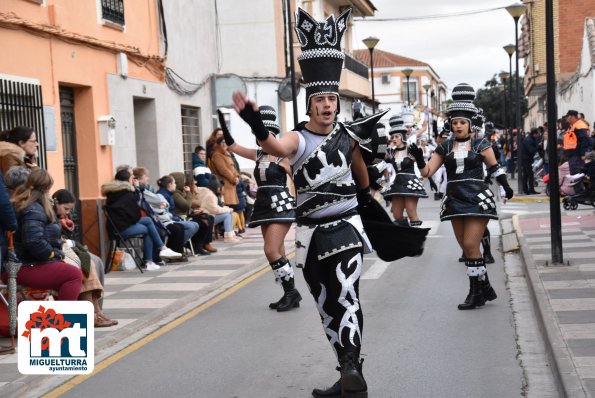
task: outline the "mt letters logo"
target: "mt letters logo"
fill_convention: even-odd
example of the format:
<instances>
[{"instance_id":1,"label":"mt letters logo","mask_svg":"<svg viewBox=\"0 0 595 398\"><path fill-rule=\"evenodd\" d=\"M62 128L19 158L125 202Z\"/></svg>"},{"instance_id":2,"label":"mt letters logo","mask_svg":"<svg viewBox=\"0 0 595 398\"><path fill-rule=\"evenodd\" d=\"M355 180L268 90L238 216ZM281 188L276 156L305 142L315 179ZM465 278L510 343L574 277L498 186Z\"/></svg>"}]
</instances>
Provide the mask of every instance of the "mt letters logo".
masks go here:
<instances>
[{"instance_id":1,"label":"mt letters logo","mask_svg":"<svg viewBox=\"0 0 595 398\"><path fill-rule=\"evenodd\" d=\"M85 301L22 301L18 307L18 369L23 374L90 374L94 368L94 311L92 303Z\"/></svg>"}]
</instances>

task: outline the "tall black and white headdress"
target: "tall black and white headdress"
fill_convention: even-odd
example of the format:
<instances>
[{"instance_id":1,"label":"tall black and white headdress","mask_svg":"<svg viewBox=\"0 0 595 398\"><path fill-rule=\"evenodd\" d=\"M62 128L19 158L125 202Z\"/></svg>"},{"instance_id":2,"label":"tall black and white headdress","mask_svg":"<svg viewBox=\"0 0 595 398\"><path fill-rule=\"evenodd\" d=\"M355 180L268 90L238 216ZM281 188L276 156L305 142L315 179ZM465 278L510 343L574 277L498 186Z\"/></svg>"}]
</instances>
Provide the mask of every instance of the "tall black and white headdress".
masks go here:
<instances>
[{"instance_id":1,"label":"tall black and white headdress","mask_svg":"<svg viewBox=\"0 0 595 398\"><path fill-rule=\"evenodd\" d=\"M471 129L477 133L479 133L482 129L486 120L486 119L483 113L483 109L481 108L477 108L477 113L473 119L472 120L472 125Z\"/></svg>"},{"instance_id":2,"label":"tall black and white headdress","mask_svg":"<svg viewBox=\"0 0 595 398\"><path fill-rule=\"evenodd\" d=\"M453 102L448 107L446 112L450 120L457 118L463 118L469 121L469 126L473 126L473 121L478 112L478 111L473 102L475 99L475 91L468 83L461 83L453 88L452 95Z\"/></svg>"},{"instance_id":3,"label":"tall black and white headdress","mask_svg":"<svg viewBox=\"0 0 595 398\"><path fill-rule=\"evenodd\" d=\"M412 106L405 104L402 107L401 117L403 120L404 126L413 126L414 124L414 110Z\"/></svg>"},{"instance_id":4,"label":"tall black and white headdress","mask_svg":"<svg viewBox=\"0 0 595 398\"><path fill-rule=\"evenodd\" d=\"M323 22L319 22L302 9L298 7L295 20L295 28L302 51L298 58L303 78L306 84L306 108L308 113L310 108L310 101L313 96L327 94L335 94L339 99L339 82L345 55L341 49L341 40L347 28L347 22L352 10L348 8L337 19L332 14Z\"/></svg>"},{"instance_id":5,"label":"tall black and white headdress","mask_svg":"<svg viewBox=\"0 0 595 398\"><path fill-rule=\"evenodd\" d=\"M392 116L389 120L389 125L390 127L389 134L391 137L395 134L401 134L403 142L404 141L406 141L407 128L405 127L404 122L404 121L401 116L400 116L394 115L396 116Z\"/></svg>"},{"instance_id":6,"label":"tall black and white headdress","mask_svg":"<svg viewBox=\"0 0 595 398\"><path fill-rule=\"evenodd\" d=\"M259 106L259 113L260 113L265 127L276 136L280 133L280 127L277 121L277 114L274 108L270 106L266 105Z\"/></svg>"}]
</instances>

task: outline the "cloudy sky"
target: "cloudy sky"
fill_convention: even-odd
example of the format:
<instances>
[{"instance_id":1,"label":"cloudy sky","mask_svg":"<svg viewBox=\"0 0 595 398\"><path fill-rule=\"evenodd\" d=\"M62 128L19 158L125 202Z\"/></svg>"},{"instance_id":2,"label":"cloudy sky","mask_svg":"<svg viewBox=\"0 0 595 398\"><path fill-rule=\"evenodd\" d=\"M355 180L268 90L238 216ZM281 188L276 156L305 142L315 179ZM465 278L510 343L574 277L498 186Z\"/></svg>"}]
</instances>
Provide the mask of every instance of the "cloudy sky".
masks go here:
<instances>
[{"instance_id":1,"label":"cloudy sky","mask_svg":"<svg viewBox=\"0 0 595 398\"><path fill-rule=\"evenodd\" d=\"M514 44L514 21L505 9L471 15L435 18L421 20L407 21L371 22L376 18L402 18L432 16L498 8L513 4L516 0L483 0L479 1L459 0L371 0L378 10L374 18L355 22L354 41L355 48L365 48L361 40L371 35L381 39L376 48L425 62L431 65L450 90L458 83L463 82L471 84L476 90L483 87L486 81L502 70L508 71L509 63L508 56L502 47L510 43ZM522 58L519 62L521 72L524 64ZM512 61L513 74L515 58L513 54Z\"/></svg>"}]
</instances>

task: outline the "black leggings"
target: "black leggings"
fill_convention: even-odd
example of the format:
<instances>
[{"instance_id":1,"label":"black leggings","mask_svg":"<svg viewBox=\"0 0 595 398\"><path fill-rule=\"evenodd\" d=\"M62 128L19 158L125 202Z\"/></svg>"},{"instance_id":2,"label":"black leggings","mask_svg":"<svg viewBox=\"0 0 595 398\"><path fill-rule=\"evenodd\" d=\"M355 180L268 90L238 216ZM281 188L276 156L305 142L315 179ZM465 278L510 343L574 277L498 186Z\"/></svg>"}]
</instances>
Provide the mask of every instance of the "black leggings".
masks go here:
<instances>
[{"instance_id":1,"label":"black leggings","mask_svg":"<svg viewBox=\"0 0 595 398\"><path fill-rule=\"evenodd\" d=\"M317 259L318 251L315 244L315 239L312 239L303 271L303 275L316 302L326 335L339 358L348 352L354 352L359 355L361 344L363 328L363 316L359 299L359 281L363 259L362 247L343 251L322 260Z\"/></svg>"}]
</instances>

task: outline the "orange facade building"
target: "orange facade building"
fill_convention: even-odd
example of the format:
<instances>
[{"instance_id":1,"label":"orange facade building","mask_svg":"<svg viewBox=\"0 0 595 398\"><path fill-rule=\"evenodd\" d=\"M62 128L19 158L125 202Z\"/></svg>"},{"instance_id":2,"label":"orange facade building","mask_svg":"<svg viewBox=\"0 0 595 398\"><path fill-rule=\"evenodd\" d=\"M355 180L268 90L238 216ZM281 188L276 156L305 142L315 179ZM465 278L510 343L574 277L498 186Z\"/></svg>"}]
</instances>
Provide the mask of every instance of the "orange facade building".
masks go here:
<instances>
[{"instance_id":1,"label":"orange facade building","mask_svg":"<svg viewBox=\"0 0 595 398\"><path fill-rule=\"evenodd\" d=\"M0 4L0 82L0 129L8 129L27 122L34 125L40 136L40 158L55 180L54 189L67 188L81 199L84 224L83 229L87 229L97 220L95 202L100 195L99 186L113 177L111 135L114 129L105 116L110 114L107 79L109 74L117 74L155 82L163 81L163 59L161 55L157 0L143 2L116 0L69 1L63 0L2 0ZM32 93L33 88L41 93L40 104L36 105ZM22 116L32 111L35 122Z\"/></svg>"}]
</instances>

